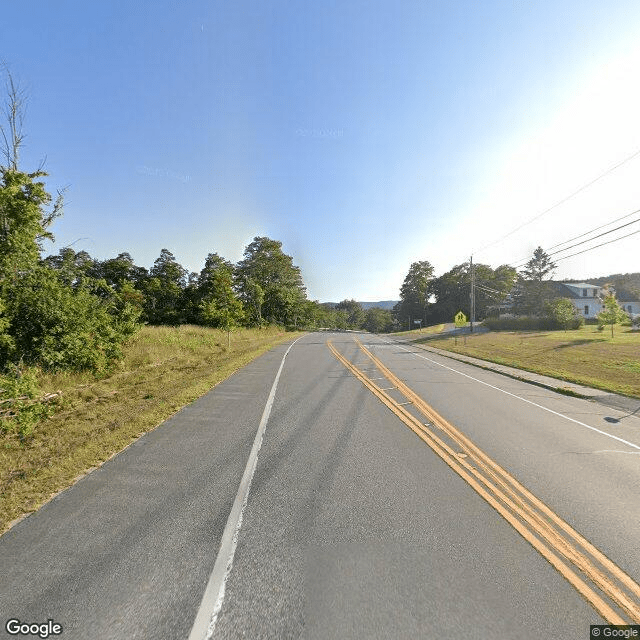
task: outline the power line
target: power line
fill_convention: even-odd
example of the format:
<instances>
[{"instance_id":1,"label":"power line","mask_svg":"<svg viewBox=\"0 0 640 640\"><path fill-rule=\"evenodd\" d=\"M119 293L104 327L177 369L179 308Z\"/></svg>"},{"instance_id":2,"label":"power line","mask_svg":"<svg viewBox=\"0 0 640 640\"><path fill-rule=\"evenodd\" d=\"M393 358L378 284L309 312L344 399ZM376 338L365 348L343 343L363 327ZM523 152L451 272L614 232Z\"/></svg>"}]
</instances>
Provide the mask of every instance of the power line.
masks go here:
<instances>
[{"instance_id":1,"label":"power line","mask_svg":"<svg viewBox=\"0 0 640 640\"><path fill-rule=\"evenodd\" d=\"M640 222L640 218L637 219L625 224L587 239L565 248L556 251L548 254L550 256L567 251L583 244L591 241L608 234L636 223Z\"/></svg>"},{"instance_id":2,"label":"power line","mask_svg":"<svg viewBox=\"0 0 640 640\"><path fill-rule=\"evenodd\" d=\"M482 247L474 253L477 254L495 245L514 234L526 226L537 220L562 204L563 204L598 181L611 173L618 168L622 166L640 154L640 148L632 154L593 179L543 211L514 229L508 233L494 241Z\"/></svg>"},{"instance_id":3,"label":"power line","mask_svg":"<svg viewBox=\"0 0 640 640\"><path fill-rule=\"evenodd\" d=\"M475 288L479 289L485 293L485 295L489 295L495 299L500 299L505 298L507 294L496 291L480 285L475 284Z\"/></svg>"},{"instance_id":4,"label":"power line","mask_svg":"<svg viewBox=\"0 0 640 640\"><path fill-rule=\"evenodd\" d=\"M568 251L576 247L592 241L598 238L602 237L620 229L624 228L636 223L640 222L640 218L637 219L623 225L621 225L615 228L592 237L588 239L550 253L547 253L547 256L550 257L562 252ZM515 268L519 268L529 261L520 264ZM560 258L556 259L559 260Z\"/></svg>"},{"instance_id":5,"label":"power line","mask_svg":"<svg viewBox=\"0 0 640 640\"><path fill-rule=\"evenodd\" d=\"M570 258L595 249L618 241L639 233L640 233L640 230L635 231L620 237L583 250L570 255L559 258L555 261L559 261Z\"/></svg>"},{"instance_id":6,"label":"power line","mask_svg":"<svg viewBox=\"0 0 640 640\"><path fill-rule=\"evenodd\" d=\"M596 231L606 227L614 223L629 217L640 212L640 209L639 209L615 219L609 222L599 226L575 237L568 240L552 246L548 248L550 250L563 245L590 234Z\"/></svg>"},{"instance_id":7,"label":"power line","mask_svg":"<svg viewBox=\"0 0 640 640\"><path fill-rule=\"evenodd\" d=\"M585 236L589 235L598 230L608 226L620 220L627 218L640 212L640 208L634 211L617 218L577 236L552 246L547 249L547 251ZM607 231L570 246L558 250L548 255L555 255L569 250L586 242L588 242L635 223L640 222L640 218ZM518 269L527 264L530 258L523 258L514 262L514 268Z\"/></svg>"}]
</instances>

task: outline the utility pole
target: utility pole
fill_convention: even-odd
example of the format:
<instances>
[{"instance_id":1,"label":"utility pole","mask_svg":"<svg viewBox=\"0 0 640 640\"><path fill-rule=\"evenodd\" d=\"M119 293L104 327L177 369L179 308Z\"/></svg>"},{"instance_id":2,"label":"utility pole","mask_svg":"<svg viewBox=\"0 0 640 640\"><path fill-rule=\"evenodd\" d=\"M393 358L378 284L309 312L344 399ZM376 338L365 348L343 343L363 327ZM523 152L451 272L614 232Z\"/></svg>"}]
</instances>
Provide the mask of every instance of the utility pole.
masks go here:
<instances>
[{"instance_id":1,"label":"utility pole","mask_svg":"<svg viewBox=\"0 0 640 640\"><path fill-rule=\"evenodd\" d=\"M473 258L472 254L470 260L471 280L470 303L470 311L471 315L470 320L470 332L473 333L474 324L475 320L475 274L473 262Z\"/></svg>"}]
</instances>

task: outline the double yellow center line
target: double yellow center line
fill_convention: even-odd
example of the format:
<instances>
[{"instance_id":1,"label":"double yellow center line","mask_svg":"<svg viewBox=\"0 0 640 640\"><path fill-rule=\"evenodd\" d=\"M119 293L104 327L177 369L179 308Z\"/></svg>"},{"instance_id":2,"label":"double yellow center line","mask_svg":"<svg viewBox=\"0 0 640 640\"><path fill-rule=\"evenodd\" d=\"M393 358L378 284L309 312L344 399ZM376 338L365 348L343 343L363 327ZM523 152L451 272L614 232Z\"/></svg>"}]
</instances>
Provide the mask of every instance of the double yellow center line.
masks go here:
<instances>
[{"instance_id":1,"label":"double yellow center line","mask_svg":"<svg viewBox=\"0 0 640 640\"><path fill-rule=\"evenodd\" d=\"M380 372L408 402L398 402L359 369L339 352L329 339L326 343L334 356L377 397L430 447L445 463L463 479L559 571L608 623L619 625L640 623L640 586L628 575L482 451L462 433L441 416L356 339L358 345ZM433 426L444 432L449 440L462 450L457 452L428 427ZM424 423L404 407L410 403L428 422Z\"/></svg>"}]
</instances>

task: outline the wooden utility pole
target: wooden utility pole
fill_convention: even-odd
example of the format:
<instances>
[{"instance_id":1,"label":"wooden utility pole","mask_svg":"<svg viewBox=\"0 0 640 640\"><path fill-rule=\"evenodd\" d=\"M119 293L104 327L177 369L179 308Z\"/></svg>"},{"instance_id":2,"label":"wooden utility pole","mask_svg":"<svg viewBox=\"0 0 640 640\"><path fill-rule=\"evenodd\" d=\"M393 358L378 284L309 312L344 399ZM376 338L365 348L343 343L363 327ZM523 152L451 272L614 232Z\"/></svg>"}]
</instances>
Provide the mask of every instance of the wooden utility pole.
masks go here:
<instances>
[{"instance_id":1,"label":"wooden utility pole","mask_svg":"<svg viewBox=\"0 0 640 640\"><path fill-rule=\"evenodd\" d=\"M473 262L473 256L471 255L470 261L471 279L470 302L470 331L472 334L475 320L475 274Z\"/></svg>"}]
</instances>

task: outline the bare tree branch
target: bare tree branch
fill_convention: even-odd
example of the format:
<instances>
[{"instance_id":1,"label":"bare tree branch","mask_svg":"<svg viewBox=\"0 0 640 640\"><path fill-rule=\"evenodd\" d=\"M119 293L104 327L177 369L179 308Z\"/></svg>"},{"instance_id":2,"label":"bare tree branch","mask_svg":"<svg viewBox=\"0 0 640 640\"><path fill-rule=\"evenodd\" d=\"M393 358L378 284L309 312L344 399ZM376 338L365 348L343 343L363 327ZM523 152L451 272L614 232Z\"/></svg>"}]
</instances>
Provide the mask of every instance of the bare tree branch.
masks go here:
<instances>
[{"instance_id":1,"label":"bare tree branch","mask_svg":"<svg viewBox=\"0 0 640 640\"><path fill-rule=\"evenodd\" d=\"M0 67L6 75L6 89L7 99L3 110L7 125L0 124L0 133L2 137L2 152L7 162L6 169L18 170L19 152L25 137L22 129L26 103L26 91L16 83L6 63L0 63Z\"/></svg>"}]
</instances>

